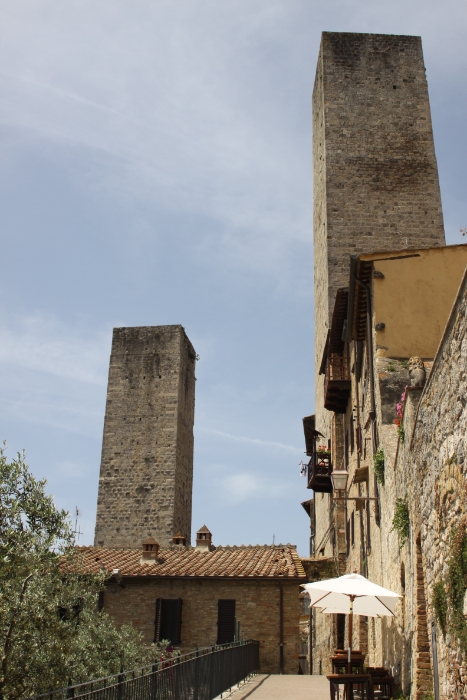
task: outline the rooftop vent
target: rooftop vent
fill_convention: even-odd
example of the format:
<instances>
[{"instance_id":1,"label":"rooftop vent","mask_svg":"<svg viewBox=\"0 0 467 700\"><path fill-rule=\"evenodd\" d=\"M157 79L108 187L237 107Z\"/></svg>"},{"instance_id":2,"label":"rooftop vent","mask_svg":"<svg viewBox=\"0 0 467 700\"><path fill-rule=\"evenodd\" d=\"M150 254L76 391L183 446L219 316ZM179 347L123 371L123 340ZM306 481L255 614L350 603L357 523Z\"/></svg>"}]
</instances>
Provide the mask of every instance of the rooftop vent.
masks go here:
<instances>
[{"instance_id":1,"label":"rooftop vent","mask_svg":"<svg viewBox=\"0 0 467 700\"><path fill-rule=\"evenodd\" d=\"M173 544L176 545L181 545L185 546L186 544L186 539L184 535L180 533L179 533L173 536Z\"/></svg>"},{"instance_id":2,"label":"rooftop vent","mask_svg":"<svg viewBox=\"0 0 467 700\"><path fill-rule=\"evenodd\" d=\"M211 551L213 547L212 546L212 535L208 528L204 525L201 529L197 531L196 536L196 549L200 551Z\"/></svg>"},{"instance_id":3,"label":"rooftop vent","mask_svg":"<svg viewBox=\"0 0 467 700\"><path fill-rule=\"evenodd\" d=\"M158 555L159 551L159 545L152 537L148 537L142 544L142 559L145 561L153 561L157 560Z\"/></svg>"}]
</instances>

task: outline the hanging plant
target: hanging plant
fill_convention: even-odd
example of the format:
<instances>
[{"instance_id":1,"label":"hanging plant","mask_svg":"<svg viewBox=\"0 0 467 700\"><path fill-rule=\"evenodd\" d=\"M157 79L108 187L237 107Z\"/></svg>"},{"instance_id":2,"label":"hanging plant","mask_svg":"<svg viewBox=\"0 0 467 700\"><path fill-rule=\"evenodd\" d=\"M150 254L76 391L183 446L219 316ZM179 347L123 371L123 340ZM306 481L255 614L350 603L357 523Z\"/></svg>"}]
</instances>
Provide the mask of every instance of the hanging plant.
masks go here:
<instances>
[{"instance_id":1,"label":"hanging plant","mask_svg":"<svg viewBox=\"0 0 467 700\"><path fill-rule=\"evenodd\" d=\"M405 432L402 423L404 409L404 405L407 395L407 386L402 394L400 401L397 403L396 408L397 417L394 421L394 423L397 427L397 431L399 439L403 443L405 439Z\"/></svg>"},{"instance_id":2,"label":"hanging plant","mask_svg":"<svg viewBox=\"0 0 467 700\"><path fill-rule=\"evenodd\" d=\"M380 448L373 456L374 468L377 481L379 484L384 485L385 481L384 480L384 448Z\"/></svg>"},{"instance_id":3,"label":"hanging plant","mask_svg":"<svg viewBox=\"0 0 467 700\"><path fill-rule=\"evenodd\" d=\"M400 546L402 548L408 539L410 530L410 520L409 509L407 500L407 496L403 499L400 498L396 499L396 506L391 528L390 532L396 531L398 533Z\"/></svg>"}]
</instances>

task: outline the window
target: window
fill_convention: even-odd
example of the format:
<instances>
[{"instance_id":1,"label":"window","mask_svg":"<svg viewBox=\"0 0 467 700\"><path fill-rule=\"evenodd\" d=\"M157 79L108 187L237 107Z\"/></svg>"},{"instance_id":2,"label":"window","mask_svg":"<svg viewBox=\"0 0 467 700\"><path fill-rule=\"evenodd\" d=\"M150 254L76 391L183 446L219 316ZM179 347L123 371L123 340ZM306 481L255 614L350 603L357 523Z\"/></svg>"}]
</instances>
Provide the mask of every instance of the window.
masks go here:
<instances>
[{"instance_id":1,"label":"window","mask_svg":"<svg viewBox=\"0 0 467 700\"><path fill-rule=\"evenodd\" d=\"M217 644L223 644L233 642L235 637L235 600L229 599L220 599L218 602L218 633Z\"/></svg>"},{"instance_id":2,"label":"window","mask_svg":"<svg viewBox=\"0 0 467 700\"><path fill-rule=\"evenodd\" d=\"M362 440L361 427L357 425L356 432L356 436L357 452L361 454L362 448Z\"/></svg>"},{"instance_id":3,"label":"window","mask_svg":"<svg viewBox=\"0 0 467 700\"><path fill-rule=\"evenodd\" d=\"M181 643L182 606L182 599L167 599L157 598L156 603L155 630L154 641L156 643L162 640L169 640L174 646Z\"/></svg>"}]
</instances>

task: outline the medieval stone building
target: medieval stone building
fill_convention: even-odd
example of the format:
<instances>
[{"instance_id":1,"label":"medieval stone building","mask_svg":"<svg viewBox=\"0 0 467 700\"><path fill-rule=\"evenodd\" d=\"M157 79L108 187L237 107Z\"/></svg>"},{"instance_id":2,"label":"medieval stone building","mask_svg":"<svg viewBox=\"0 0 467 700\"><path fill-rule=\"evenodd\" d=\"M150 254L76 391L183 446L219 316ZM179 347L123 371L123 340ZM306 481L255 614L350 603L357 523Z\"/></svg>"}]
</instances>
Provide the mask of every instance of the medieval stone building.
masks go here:
<instances>
[{"instance_id":1,"label":"medieval stone building","mask_svg":"<svg viewBox=\"0 0 467 700\"><path fill-rule=\"evenodd\" d=\"M196 353L181 325L167 326L123 328L114 328L109 374L99 485L95 540L97 546L119 548L138 547L147 536L155 537L161 546L168 546L176 534L181 533L189 542L191 538L192 491L193 471L193 439Z\"/></svg>"},{"instance_id":2,"label":"medieval stone building","mask_svg":"<svg viewBox=\"0 0 467 700\"><path fill-rule=\"evenodd\" d=\"M465 697L461 612L446 578L452 565L453 536L460 551L467 551L464 516L466 510L464 466L465 434L462 430L465 403L465 283L457 293L467 264L467 246L445 246L438 180L421 43L419 37L323 34L313 98L316 381L316 414L304 419L306 450L310 457L307 486L314 491L312 515L312 560L336 560L340 572L354 570L402 595L395 619L359 618L354 628L353 646L364 652L368 665L388 667L403 691L420 700L435 690L443 697ZM312 612L310 658L315 673L329 670L329 656L344 640L346 618ZM333 493L332 470L347 473L346 493Z\"/></svg>"},{"instance_id":3,"label":"medieval stone building","mask_svg":"<svg viewBox=\"0 0 467 700\"><path fill-rule=\"evenodd\" d=\"M79 547L84 570L94 572L104 569L112 573L100 604L118 625L131 624L143 634L147 643L168 640L184 653L202 647L228 643L241 639L254 639L260 642L260 670L264 673L297 674L299 669L299 604L300 584L308 580L294 545L256 546L214 546L210 531L205 526L197 532L196 546L192 547L180 537L175 537L170 546L161 548L153 538L148 538L136 549L111 549L100 547Z\"/></svg>"},{"instance_id":4,"label":"medieval stone building","mask_svg":"<svg viewBox=\"0 0 467 700\"><path fill-rule=\"evenodd\" d=\"M92 572L106 570L110 576L99 605L119 624L130 623L143 633L147 643L166 639L183 651L250 638L260 640L260 669L266 673L299 673L299 652L300 584L308 580L294 545L215 547L210 532L205 525L196 534L196 547L191 546L192 483L193 475L193 437L196 354L181 325L114 329L109 375L99 486L95 547L81 547L83 571Z\"/></svg>"}]
</instances>

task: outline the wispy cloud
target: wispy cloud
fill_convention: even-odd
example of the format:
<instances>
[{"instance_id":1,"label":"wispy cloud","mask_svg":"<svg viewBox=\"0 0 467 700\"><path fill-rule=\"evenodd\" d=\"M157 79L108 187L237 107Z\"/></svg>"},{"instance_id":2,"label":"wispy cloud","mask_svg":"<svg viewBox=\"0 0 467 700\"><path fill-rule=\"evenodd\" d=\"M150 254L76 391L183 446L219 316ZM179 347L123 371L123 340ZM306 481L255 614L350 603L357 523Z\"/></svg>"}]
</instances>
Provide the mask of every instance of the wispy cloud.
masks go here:
<instances>
[{"instance_id":1,"label":"wispy cloud","mask_svg":"<svg viewBox=\"0 0 467 700\"><path fill-rule=\"evenodd\" d=\"M95 333L90 339L84 325L71 327L59 322L49 315L39 313L31 316L10 318L4 318L0 324L0 364L14 366L49 374L85 383L102 385L106 383L107 368L111 334L109 329Z\"/></svg>"},{"instance_id":2,"label":"wispy cloud","mask_svg":"<svg viewBox=\"0 0 467 700\"><path fill-rule=\"evenodd\" d=\"M263 479L264 477L249 473L240 472L221 477L218 482L219 495L231 503L239 503L253 499L264 499L273 500L279 498L284 498L289 492L293 491L293 487L290 482L285 481L274 478Z\"/></svg>"},{"instance_id":3,"label":"wispy cloud","mask_svg":"<svg viewBox=\"0 0 467 700\"><path fill-rule=\"evenodd\" d=\"M244 436L233 435L222 431L201 427L197 430L231 440L236 442L252 444L267 448L278 449L284 450L298 454L302 454L303 451L296 447L279 442L264 440L257 438L252 438Z\"/></svg>"},{"instance_id":4,"label":"wispy cloud","mask_svg":"<svg viewBox=\"0 0 467 700\"><path fill-rule=\"evenodd\" d=\"M110 341L110 329L99 330L90 335L84 324L73 327L45 314L37 314L29 317L2 317L0 325L0 380L3 392L0 413L9 418L65 430L85 435L94 436L100 432L102 424Z\"/></svg>"}]
</instances>

